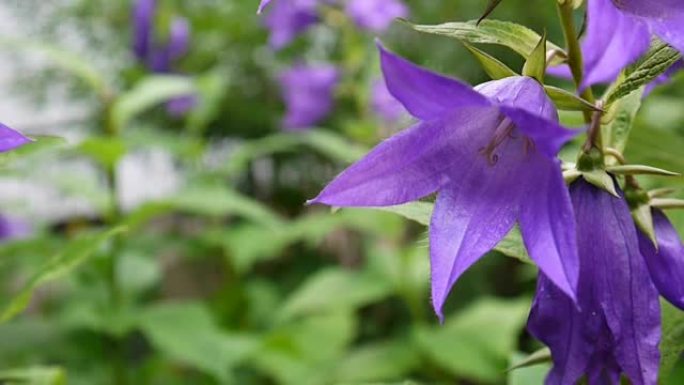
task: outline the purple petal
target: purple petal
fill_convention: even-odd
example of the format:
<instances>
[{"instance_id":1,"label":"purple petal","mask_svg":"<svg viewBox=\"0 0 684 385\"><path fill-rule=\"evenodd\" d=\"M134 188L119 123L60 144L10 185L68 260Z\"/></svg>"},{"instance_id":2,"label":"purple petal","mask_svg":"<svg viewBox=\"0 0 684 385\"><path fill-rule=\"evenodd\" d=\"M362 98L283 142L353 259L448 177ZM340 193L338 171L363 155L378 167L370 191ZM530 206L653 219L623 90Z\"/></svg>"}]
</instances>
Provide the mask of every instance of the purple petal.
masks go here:
<instances>
[{"instance_id":1,"label":"purple petal","mask_svg":"<svg viewBox=\"0 0 684 385\"><path fill-rule=\"evenodd\" d=\"M329 64L311 66L299 64L282 73L279 79L284 100L287 106L287 112L282 125L289 130L296 130L308 128L318 123L330 113L333 107L334 90L339 80L339 72L337 68Z\"/></svg>"},{"instance_id":2,"label":"purple petal","mask_svg":"<svg viewBox=\"0 0 684 385\"><path fill-rule=\"evenodd\" d=\"M11 218L4 215L0 215L0 242L8 240L23 238L27 237L32 231L30 225L24 221L16 218Z\"/></svg>"},{"instance_id":3,"label":"purple petal","mask_svg":"<svg viewBox=\"0 0 684 385\"><path fill-rule=\"evenodd\" d=\"M523 239L531 257L550 280L567 295L574 300L576 296L579 270L579 258L577 252L576 227L572 205L569 194L560 170L560 163L556 160L549 160L539 156L535 163L527 166L524 170L529 173L530 189L523 196L520 217L520 225Z\"/></svg>"},{"instance_id":4,"label":"purple petal","mask_svg":"<svg viewBox=\"0 0 684 385\"><path fill-rule=\"evenodd\" d=\"M490 104L487 99L474 90L470 86L453 79L435 73L415 65L386 50L378 43L382 69L388 89L393 96L403 104L406 109L414 116L423 120L433 119L457 107L478 106L486 106Z\"/></svg>"},{"instance_id":5,"label":"purple petal","mask_svg":"<svg viewBox=\"0 0 684 385\"><path fill-rule=\"evenodd\" d=\"M463 108L442 119L423 122L396 135L381 143L364 158L347 169L330 183L312 203L321 203L339 207L364 207L396 205L419 199L434 192L451 181L455 182L462 179L460 172L467 172L470 164L479 159L486 164L484 157L477 158L478 150L488 141L499 118L495 108Z\"/></svg>"},{"instance_id":6,"label":"purple petal","mask_svg":"<svg viewBox=\"0 0 684 385\"><path fill-rule=\"evenodd\" d=\"M0 152L5 152L16 148L31 142L31 140L20 133L0 123Z\"/></svg>"},{"instance_id":7,"label":"purple petal","mask_svg":"<svg viewBox=\"0 0 684 385\"><path fill-rule=\"evenodd\" d=\"M408 7L401 0L351 0L347 2L345 10L351 19L361 28L378 33L382 32L389 28L394 19L407 17L409 13Z\"/></svg>"},{"instance_id":8,"label":"purple petal","mask_svg":"<svg viewBox=\"0 0 684 385\"><path fill-rule=\"evenodd\" d=\"M272 0L261 0L261 1L258 8L257 12L258 14L262 13L264 9L271 1Z\"/></svg>"},{"instance_id":9,"label":"purple petal","mask_svg":"<svg viewBox=\"0 0 684 385\"><path fill-rule=\"evenodd\" d=\"M139 59L144 61L150 53L152 38L153 34L152 30L153 20L156 8L156 0L137 0L134 6L133 14L134 32L133 50L135 54Z\"/></svg>"},{"instance_id":10,"label":"purple petal","mask_svg":"<svg viewBox=\"0 0 684 385\"><path fill-rule=\"evenodd\" d=\"M582 46L585 63L585 73L581 89L599 83L609 83L616 79L621 70L632 63L648 49L650 42L650 31L646 23L617 9L610 0L590 0L588 6L588 21L587 34Z\"/></svg>"},{"instance_id":11,"label":"purple petal","mask_svg":"<svg viewBox=\"0 0 684 385\"><path fill-rule=\"evenodd\" d=\"M371 90L371 102L372 108L376 115L386 123L390 124L398 122L402 117L406 115L406 111L402 104L390 93L383 79L378 79L373 82Z\"/></svg>"},{"instance_id":12,"label":"purple petal","mask_svg":"<svg viewBox=\"0 0 684 385\"><path fill-rule=\"evenodd\" d=\"M523 76L515 76L483 83L474 88L476 91L487 97L495 103L526 111L535 116L556 122L558 121L558 114L554 104L548 96L542 86L537 81L532 78Z\"/></svg>"},{"instance_id":13,"label":"purple petal","mask_svg":"<svg viewBox=\"0 0 684 385\"><path fill-rule=\"evenodd\" d=\"M318 18L316 10L315 2L296 0L277 0L273 5L264 20L266 26L270 31L269 43L272 48L278 50L283 48L289 44L299 35L318 22Z\"/></svg>"},{"instance_id":14,"label":"purple petal","mask_svg":"<svg viewBox=\"0 0 684 385\"><path fill-rule=\"evenodd\" d=\"M168 46L169 56L171 60L176 60L182 57L188 52L190 39L190 26L187 19L181 17L174 19L171 28Z\"/></svg>"},{"instance_id":15,"label":"purple petal","mask_svg":"<svg viewBox=\"0 0 684 385\"><path fill-rule=\"evenodd\" d=\"M638 16L652 17L657 18L662 18L670 16L675 13L684 12L684 3L680 0L612 0L615 6L623 11L631 13Z\"/></svg>"},{"instance_id":16,"label":"purple petal","mask_svg":"<svg viewBox=\"0 0 684 385\"><path fill-rule=\"evenodd\" d=\"M655 32L661 39L680 51L680 52L684 52L684 12L678 12L680 13L673 14L668 17L664 18L648 19L649 23ZM684 5L680 5L680 7L684 7ZM683 2L679 4L684 4Z\"/></svg>"},{"instance_id":17,"label":"purple petal","mask_svg":"<svg viewBox=\"0 0 684 385\"><path fill-rule=\"evenodd\" d=\"M505 106L501 106L500 110L515 123L516 127L525 135L533 140L534 146L537 150L549 159L555 158L563 145L579 134L582 130L569 130L552 121L541 118L524 110Z\"/></svg>"},{"instance_id":18,"label":"purple petal","mask_svg":"<svg viewBox=\"0 0 684 385\"><path fill-rule=\"evenodd\" d=\"M654 209L653 215L656 237L658 244L658 249L655 248L651 240L640 231L638 231L639 237L640 249L648 267L652 280L658 289L661 295L674 305L684 310L684 247L676 230L667 218L660 210Z\"/></svg>"},{"instance_id":19,"label":"purple petal","mask_svg":"<svg viewBox=\"0 0 684 385\"><path fill-rule=\"evenodd\" d=\"M540 274L538 279L537 290L530 314L527 327L530 333L536 338L543 342L551 349L554 365L549 373L545 382L546 385L575 385L577 381L586 371L594 350L594 344L602 323L601 317L584 317L582 313L578 312L575 304L544 275ZM585 300L582 304L586 312L591 310Z\"/></svg>"}]
</instances>

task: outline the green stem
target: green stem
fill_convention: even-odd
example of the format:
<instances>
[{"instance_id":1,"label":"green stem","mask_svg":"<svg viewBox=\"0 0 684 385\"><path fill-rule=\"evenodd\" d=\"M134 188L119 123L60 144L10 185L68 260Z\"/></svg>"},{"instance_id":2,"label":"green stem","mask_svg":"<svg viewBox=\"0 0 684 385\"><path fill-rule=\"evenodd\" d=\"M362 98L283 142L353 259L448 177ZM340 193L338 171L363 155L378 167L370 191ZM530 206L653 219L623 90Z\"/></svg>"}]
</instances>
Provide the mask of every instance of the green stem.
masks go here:
<instances>
[{"instance_id":1,"label":"green stem","mask_svg":"<svg viewBox=\"0 0 684 385\"><path fill-rule=\"evenodd\" d=\"M576 87L579 89L582 83L584 75L583 70L583 60L581 48L578 38L577 31L575 27L573 16L573 8L571 2L566 0L564 4L557 3L558 7L558 12L561 20L566 46L568 57L568 62ZM595 100L591 87L587 87L581 92L580 96L587 101L593 104ZM585 112L585 119L587 123L591 122L592 116L592 112Z\"/></svg>"}]
</instances>

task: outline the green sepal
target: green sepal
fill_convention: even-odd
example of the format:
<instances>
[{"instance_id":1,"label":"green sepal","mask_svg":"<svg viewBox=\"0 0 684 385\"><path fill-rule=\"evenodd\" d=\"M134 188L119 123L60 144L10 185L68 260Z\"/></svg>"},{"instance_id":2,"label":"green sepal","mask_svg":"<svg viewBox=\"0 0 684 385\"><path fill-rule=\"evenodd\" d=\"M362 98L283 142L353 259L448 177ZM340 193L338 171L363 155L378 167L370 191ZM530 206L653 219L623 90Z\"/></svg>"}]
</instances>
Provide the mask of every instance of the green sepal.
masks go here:
<instances>
[{"instance_id":1,"label":"green sepal","mask_svg":"<svg viewBox=\"0 0 684 385\"><path fill-rule=\"evenodd\" d=\"M547 42L546 32L544 32L536 46L523 66L522 74L536 79L540 84L544 84L544 77L546 70L547 63L546 58L546 52L547 54L546 45L547 47L546 40Z\"/></svg>"},{"instance_id":2,"label":"green sepal","mask_svg":"<svg viewBox=\"0 0 684 385\"><path fill-rule=\"evenodd\" d=\"M656 189L648 191L648 194L649 198L653 199L658 198L663 198L671 195L677 192L678 190L679 189L671 188L658 188L660 189Z\"/></svg>"},{"instance_id":3,"label":"green sepal","mask_svg":"<svg viewBox=\"0 0 684 385\"><path fill-rule=\"evenodd\" d=\"M612 174L623 175L650 175L665 176L674 177L681 176L681 174L674 172L662 169L644 165L619 165L615 166L610 166L605 169Z\"/></svg>"},{"instance_id":4,"label":"green sepal","mask_svg":"<svg viewBox=\"0 0 684 385\"><path fill-rule=\"evenodd\" d=\"M619 198L620 196L617 191L615 185L613 178L604 170L596 169L589 171L583 171L582 176L585 180L587 182L599 188L608 192L612 195Z\"/></svg>"},{"instance_id":5,"label":"green sepal","mask_svg":"<svg viewBox=\"0 0 684 385\"><path fill-rule=\"evenodd\" d=\"M494 57L483 51L467 43L464 43L465 47L473 54L489 77L495 80L501 79L514 76L519 76L516 72Z\"/></svg>"},{"instance_id":6,"label":"green sepal","mask_svg":"<svg viewBox=\"0 0 684 385\"><path fill-rule=\"evenodd\" d=\"M652 207L655 207L661 209L684 209L684 200L680 199L668 198L656 198L652 199L650 203Z\"/></svg>"},{"instance_id":7,"label":"green sepal","mask_svg":"<svg viewBox=\"0 0 684 385\"><path fill-rule=\"evenodd\" d=\"M639 230L643 232L653 243L657 250L658 247L655 232L651 208L650 204L643 204L632 209L631 213L634 221Z\"/></svg>"},{"instance_id":8,"label":"green sepal","mask_svg":"<svg viewBox=\"0 0 684 385\"><path fill-rule=\"evenodd\" d=\"M534 352L526 357L520 361L509 367L506 371L509 372L515 370L533 366L553 361L550 349L545 347Z\"/></svg>"},{"instance_id":9,"label":"green sepal","mask_svg":"<svg viewBox=\"0 0 684 385\"><path fill-rule=\"evenodd\" d=\"M589 102L566 90L553 86L545 85L544 88L547 94L552 100L559 110L574 111L600 111L601 109Z\"/></svg>"},{"instance_id":10,"label":"green sepal","mask_svg":"<svg viewBox=\"0 0 684 385\"><path fill-rule=\"evenodd\" d=\"M582 172L578 170L574 169L569 169L571 170L567 170L563 171L563 177L565 181L566 184L571 184L577 180L578 178L582 176Z\"/></svg>"}]
</instances>

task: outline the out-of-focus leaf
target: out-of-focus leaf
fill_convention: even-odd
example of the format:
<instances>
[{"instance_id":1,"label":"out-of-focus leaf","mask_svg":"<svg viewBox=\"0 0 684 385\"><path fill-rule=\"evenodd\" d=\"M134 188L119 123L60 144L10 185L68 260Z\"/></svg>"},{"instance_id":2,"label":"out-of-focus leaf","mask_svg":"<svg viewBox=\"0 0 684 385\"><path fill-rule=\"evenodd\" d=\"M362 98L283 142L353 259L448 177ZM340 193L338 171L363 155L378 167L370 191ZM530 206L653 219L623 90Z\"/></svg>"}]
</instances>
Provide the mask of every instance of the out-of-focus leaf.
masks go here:
<instances>
[{"instance_id":1,"label":"out-of-focus leaf","mask_svg":"<svg viewBox=\"0 0 684 385\"><path fill-rule=\"evenodd\" d=\"M420 32L445 36L454 38L468 43L479 44L493 44L505 46L515 51L527 59L532 53L537 46L541 38L539 34L524 26L515 23L489 19L491 20L483 20L478 26L476 21L460 22L452 22L436 25L417 25L406 22L410 27ZM547 49L562 53L555 55L549 65L554 65L562 63L564 59L563 50L558 46L548 41Z\"/></svg>"},{"instance_id":2,"label":"out-of-focus leaf","mask_svg":"<svg viewBox=\"0 0 684 385\"><path fill-rule=\"evenodd\" d=\"M351 143L336 134L322 130L312 130L304 133L281 133L244 144L233 153L226 164L222 168L222 172L231 176L244 171L249 163L255 159L277 153L294 151L301 147L308 147L335 161L346 164L350 163L360 158L366 153L366 149L361 148Z\"/></svg>"},{"instance_id":3,"label":"out-of-focus leaf","mask_svg":"<svg viewBox=\"0 0 684 385\"><path fill-rule=\"evenodd\" d=\"M0 371L0 380L3 384L12 385L67 385L67 377L65 372L62 368L56 367L34 367L32 368L25 368Z\"/></svg>"},{"instance_id":4,"label":"out-of-focus leaf","mask_svg":"<svg viewBox=\"0 0 684 385\"><path fill-rule=\"evenodd\" d=\"M654 130L644 125L640 125L631 132L629 143L625 151L625 156L631 162L648 165L678 172L684 171L684 157L681 156L681 149L684 148L684 138L669 131L659 130ZM677 179L670 180L670 183L678 181L678 177Z\"/></svg>"},{"instance_id":5,"label":"out-of-focus leaf","mask_svg":"<svg viewBox=\"0 0 684 385\"><path fill-rule=\"evenodd\" d=\"M661 300L662 318L662 334L660 346L661 356L661 360L660 375L661 379L665 379L670 373L684 350L684 312L671 305L667 301Z\"/></svg>"},{"instance_id":6,"label":"out-of-focus leaf","mask_svg":"<svg viewBox=\"0 0 684 385\"><path fill-rule=\"evenodd\" d=\"M622 98L646 85L668 70L676 62L681 59L681 54L675 49L660 40L655 40L647 54L622 77L618 81L618 85L611 88L611 89L605 97L606 103L608 105Z\"/></svg>"},{"instance_id":7,"label":"out-of-focus leaf","mask_svg":"<svg viewBox=\"0 0 684 385\"><path fill-rule=\"evenodd\" d=\"M524 368L541 364L549 362L552 360L551 352L549 348L542 348L531 354L526 356L515 359L515 363L509 367L508 371L518 370Z\"/></svg>"},{"instance_id":8,"label":"out-of-focus leaf","mask_svg":"<svg viewBox=\"0 0 684 385\"><path fill-rule=\"evenodd\" d=\"M417 349L408 341L398 339L385 342L369 344L353 350L341 361L336 369L336 378L341 382L356 383L374 381L384 381L394 379L399 380L406 377L411 371L419 366L421 362Z\"/></svg>"},{"instance_id":9,"label":"out-of-focus leaf","mask_svg":"<svg viewBox=\"0 0 684 385\"><path fill-rule=\"evenodd\" d=\"M283 385L309 385L329 383L331 374L341 360L348 345L353 339L356 329L354 317L350 312L342 310L327 314L317 315L300 319L282 326L269 334L261 349L252 356L251 363L271 376Z\"/></svg>"},{"instance_id":10,"label":"out-of-focus leaf","mask_svg":"<svg viewBox=\"0 0 684 385\"><path fill-rule=\"evenodd\" d=\"M230 369L244 360L258 348L259 341L253 336L227 333L218 328L211 315L205 307L197 303L166 303L155 305L144 310L139 317L140 328L155 348L170 358L211 375L222 381L229 381L231 377Z\"/></svg>"},{"instance_id":11,"label":"out-of-focus leaf","mask_svg":"<svg viewBox=\"0 0 684 385\"><path fill-rule=\"evenodd\" d=\"M116 235L124 231L124 227L118 227L113 229L99 232L80 237L66 245L64 249L46 262L41 266L37 268L37 272L33 275L15 297L4 307L0 316L0 322L5 322L23 311L28 305L36 288L45 283L61 277L69 273L78 267L90 257L107 241Z\"/></svg>"},{"instance_id":12,"label":"out-of-focus leaf","mask_svg":"<svg viewBox=\"0 0 684 385\"><path fill-rule=\"evenodd\" d=\"M354 309L379 300L389 295L392 289L390 282L384 280L380 277L367 271L350 271L337 268L319 271L302 284L300 288L291 295L279 313L280 319L286 319L307 313L327 311L337 309Z\"/></svg>"},{"instance_id":13,"label":"out-of-focus leaf","mask_svg":"<svg viewBox=\"0 0 684 385\"><path fill-rule=\"evenodd\" d=\"M194 94L197 91L193 80L185 76L163 75L154 75L147 77L143 80L131 90L119 97L113 104L111 108L110 124L118 131L125 129L129 122L139 114L150 108L158 105L173 98Z\"/></svg>"},{"instance_id":14,"label":"out-of-focus leaf","mask_svg":"<svg viewBox=\"0 0 684 385\"><path fill-rule=\"evenodd\" d=\"M78 146L77 150L81 153L95 160L97 163L106 168L113 168L126 153L127 149L123 140L117 138L107 137L101 137L91 136L85 140Z\"/></svg>"},{"instance_id":15,"label":"out-of-focus leaf","mask_svg":"<svg viewBox=\"0 0 684 385\"><path fill-rule=\"evenodd\" d=\"M550 369L551 365L548 363L541 363L531 366L521 367L511 371L508 374L508 378L507 385L544 385L544 380ZM513 355L511 362L513 367L519 366L520 362L524 362L526 358L523 354L517 353Z\"/></svg>"},{"instance_id":16,"label":"out-of-focus leaf","mask_svg":"<svg viewBox=\"0 0 684 385\"><path fill-rule=\"evenodd\" d=\"M25 159L32 156L42 154L49 151L61 148L67 143L64 138L52 136L33 136L30 138L34 141L11 151L0 153L0 170L10 166L16 161Z\"/></svg>"},{"instance_id":17,"label":"out-of-focus leaf","mask_svg":"<svg viewBox=\"0 0 684 385\"><path fill-rule=\"evenodd\" d=\"M230 215L240 216L265 226L275 228L283 224L283 220L276 214L260 203L225 186L219 185L196 184L167 199L144 205L132 213L124 220L124 224L132 228L137 227L155 217L177 211L198 215L212 217L220 217Z\"/></svg>"},{"instance_id":18,"label":"out-of-focus leaf","mask_svg":"<svg viewBox=\"0 0 684 385\"><path fill-rule=\"evenodd\" d=\"M396 206L372 208L378 210L392 212L424 225L429 226L431 215L435 204L426 202L414 202ZM523 262L528 263L532 263L527 252L523 242L522 237L516 226L494 249L500 252L504 255L518 259Z\"/></svg>"},{"instance_id":19,"label":"out-of-focus leaf","mask_svg":"<svg viewBox=\"0 0 684 385\"><path fill-rule=\"evenodd\" d=\"M443 327L417 329L416 340L421 350L438 365L453 374L474 380L490 383L500 382L504 377L509 358L516 349L518 333L522 332L530 302L520 300L516 301L488 299L484 299L458 313L447 315L447 320Z\"/></svg>"},{"instance_id":20,"label":"out-of-focus leaf","mask_svg":"<svg viewBox=\"0 0 684 385\"><path fill-rule=\"evenodd\" d=\"M96 92L103 100L107 98L111 95L111 91L105 79L101 76L102 72L85 59L84 56L67 50L62 47L53 46L48 44L32 41L8 39L0 39L0 47L42 55L52 64L66 71L75 77L81 80Z\"/></svg>"},{"instance_id":21,"label":"out-of-focus leaf","mask_svg":"<svg viewBox=\"0 0 684 385\"><path fill-rule=\"evenodd\" d=\"M217 116L220 111L221 102L229 89L229 80L226 76L227 71L223 70L215 70L199 77L197 80L197 104L190 112L188 118L188 126L191 131L197 133L204 132L207 125Z\"/></svg>"},{"instance_id":22,"label":"out-of-focus leaf","mask_svg":"<svg viewBox=\"0 0 684 385\"><path fill-rule=\"evenodd\" d=\"M635 118L640 108L643 94L643 88L631 93L612 104L605 115L602 120L602 129L603 141L606 146L616 149L621 152L625 150L631 131L634 125ZM613 165L617 164L617 160L612 157L607 157L606 161L608 165Z\"/></svg>"}]
</instances>

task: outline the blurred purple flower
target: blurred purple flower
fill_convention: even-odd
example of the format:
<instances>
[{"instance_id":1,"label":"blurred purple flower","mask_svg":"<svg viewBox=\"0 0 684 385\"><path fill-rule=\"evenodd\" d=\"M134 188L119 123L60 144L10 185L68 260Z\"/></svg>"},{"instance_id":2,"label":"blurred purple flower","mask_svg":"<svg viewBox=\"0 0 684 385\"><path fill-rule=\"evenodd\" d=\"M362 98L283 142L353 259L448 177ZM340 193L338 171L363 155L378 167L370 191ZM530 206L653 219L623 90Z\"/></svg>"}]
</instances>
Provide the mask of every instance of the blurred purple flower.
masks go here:
<instances>
[{"instance_id":1,"label":"blurred purple flower","mask_svg":"<svg viewBox=\"0 0 684 385\"><path fill-rule=\"evenodd\" d=\"M156 0L137 0L134 6L133 14L134 34L133 50L137 58L142 61L145 62L149 56L151 48L153 35L153 23L156 10Z\"/></svg>"},{"instance_id":2,"label":"blurred purple flower","mask_svg":"<svg viewBox=\"0 0 684 385\"><path fill-rule=\"evenodd\" d=\"M0 123L0 153L8 151L14 149L32 141L20 133Z\"/></svg>"},{"instance_id":3,"label":"blurred purple flower","mask_svg":"<svg viewBox=\"0 0 684 385\"><path fill-rule=\"evenodd\" d=\"M339 80L339 70L330 64L311 66L298 64L281 74L279 79L284 100L287 107L287 112L283 122L284 129L295 130L308 128L322 120L332 111L334 90Z\"/></svg>"},{"instance_id":4,"label":"blurred purple flower","mask_svg":"<svg viewBox=\"0 0 684 385\"><path fill-rule=\"evenodd\" d=\"M678 268L667 272L661 267L654 267L665 280L682 273L682 248L678 238L675 244L672 230L668 227L663 235L661 218L657 217L659 238L665 248L660 255L642 255L644 247L653 252L653 246L648 239L640 241L628 207L624 199L618 198L579 179L571 186L570 191L577 221L580 266L577 305L550 282L544 274L540 274L536 295L528 323L528 331L551 348L554 365L546 380L546 385L574 385L583 375L587 375L589 384L619 384L620 373L624 373L636 385L656 385L660 358L658 347L661 332L659 296L644 259L653 259L652 264L667 263L667 269ZM675 292L663 291L665 295L673 294L678 297L681 293L681 274L677 279L664 285L675 288ZM672 257L680 260L675 264L670 264Z\"/></svg>"},{"instance_id":5,"label":"blurred purple flower","mask_svg":"<svg viewBox=\"0 0 684 385\"><path fill-rule=\"evenodd\" d=\"M261 0L260 4L259 5L257 13L262 13L265 8L271 1L272 0Z\"/></svg>"},{"instance_id":6,"label":"blurred purple flower","mask_svg":"<svg viewBox=\"0 0 684 385\"><path fill-rule=\"evenodd\" d=\"M346 7L346 11L349 16L359 27L376 33L380 33L388 29L394 19L402 17L408 17L409 13L408 7L400 0L348 0Z\"/></svg>"},{"instance_id":7,"label":"blurred purple flower","mask_svg":"<svg viewBox=\"0 0 684 385\"><path fill-rule=\"evenodd\" d=\"M518 221L523 238L532 258L563 292L574 297L579 267L575 239L575 223L569 196L556 155L563 144L576 134L560 126L556 109L539 83L532 78L516 76L483 84L475 88L416 66L380 47L381 63L388 89L420 123L382 142L365 157L340 174L311 203L321 203L336 207L365 207L399 205L439 192L430 227L430 244L433 306L439 317L443 318L442 307L450 290L462 273L500 242Z\"/></svg>"},{"instance_id":8,"label":"blurred purple flower","mask_svg":"<svg viewBox=\"0 0 684 385\"><path fill-rule=\"evenodd\" d=\"M195 95L185 95L173 99L168 102L166 106L168 112L171 116L178 117L182 117L195 108L198 103L197 96Z\"/></svg>"},{"instance_id":9,"label":"blurred purple flower","mask_svg":"<svg viewBox=\"0 0 684 385\"><path fill-rule=\"evenodd\" d=\"M3 215L0 215L0 242L6 241L12 239L23 238L27 236L31 233L31 227L25 222L21 220Z\"/></svg>"},{"instance_id":10,"label":"blurred purple flower","mask_svg":"<svg viewBox=\"0 0 684 385\"><path fill-rule=\"evenodd\" d=\"M283 48L289 44L299 35L318 22L317 5L317 0L278 0L271 6L269 11L265 17L265 25L270 31L269 43L272 48L278 50Z\"/></svg>"},{"instance_id":11,"label":"blurred purple flower","mask_svg":"<svg viewBox=\"0 0 684 385\"><path fill-rule=\"evenodd\" d=\"M389 124L396 124L402 117L406 115L406 110L403 106L388 90L384 79L378 79L373 82L371 92L371 102L372 108L376 115L386 123Z\"/></svg>"},{"instance_id":12,"label":"blurred purple flower","mask_svg":"<svg viewBox=\"0 0 684 385\"><path fill-rule=\"evenodd\" d=\"M582 44L585 62L585 74L581 89L600 83L609 83L616 79L622 69L634 62L648 50L652 33L679 50L684 52L684 1L676 0L588 0L588 23L586 36ZM567 67L552 69L550 73L565 77L570 76Z\"/></svg>"}]
</instances>

